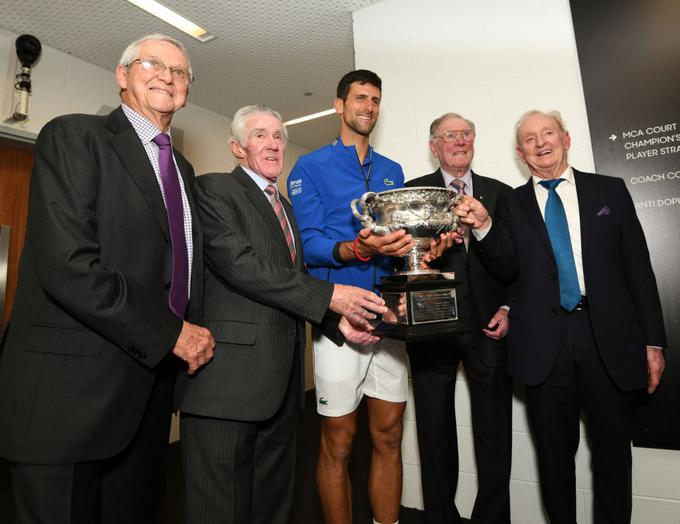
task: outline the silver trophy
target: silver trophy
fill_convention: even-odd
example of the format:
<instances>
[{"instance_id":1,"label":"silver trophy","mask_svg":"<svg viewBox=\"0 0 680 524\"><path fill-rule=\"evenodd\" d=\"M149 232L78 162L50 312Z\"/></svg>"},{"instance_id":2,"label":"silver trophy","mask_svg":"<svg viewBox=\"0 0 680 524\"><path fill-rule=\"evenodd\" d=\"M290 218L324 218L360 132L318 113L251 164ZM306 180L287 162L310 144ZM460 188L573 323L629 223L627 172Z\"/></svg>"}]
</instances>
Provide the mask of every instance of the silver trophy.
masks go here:
<instances>
[{"instance_id":1,"label":"silver trophy","mask_svg":"<svg viewBox=\"0 0 680 524\"><path fill-rule=\"evenodd\" d=\"M398 274L427 274L438 273L438 270L423 269L421 262L429 247L432 239L457 228L459 224L459 218L452 209L462 197L453 190L434 187L412 187L385 191L379 193L371 192L364 193L360 199L352 200L351 207L353 214L363 225L379 235L385 235L402 228L414 238L415 246L406 256L405 270Z\"/></svg>"},{"instance_id":2,"label":"silver trophy","mask_svg":"<svg viewBox=\"0 0 680 524\"><path fill-rule=\"evenodd\" d=\"M458 283L453 273L442 273L434 269L426 269L422 264L423 256L427 253L432 239L459 227L459 219L452 209L463 197L453 190L431 187L413 187L379 192L368 192L351 202L352 212L361 223L377 234L384 235L402 228L414 238L415 246L406 256L405 270L382 278L381 283L377 285L388 309L376 326L375 333L409 342L429 340L469 331L469 325L459 318L456 290Z\"/></svg>"}]
</instances>

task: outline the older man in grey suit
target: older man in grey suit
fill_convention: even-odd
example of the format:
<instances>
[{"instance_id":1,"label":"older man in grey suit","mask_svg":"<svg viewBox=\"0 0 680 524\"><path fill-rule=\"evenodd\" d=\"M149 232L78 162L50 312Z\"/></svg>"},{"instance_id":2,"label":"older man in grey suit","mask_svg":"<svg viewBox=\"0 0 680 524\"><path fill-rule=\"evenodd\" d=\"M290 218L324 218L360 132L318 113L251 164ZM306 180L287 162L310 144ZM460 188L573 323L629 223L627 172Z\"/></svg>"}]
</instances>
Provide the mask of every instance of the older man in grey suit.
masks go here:
<instances>
[{"instance_id":1,"label":"older man in grey suit","mask_svg":"<svg viewBox=\"0 0 680 524\"><path fill-rule=\"evenodd\" d=\"M200 373L189 379L182 405L182 445L187 486L187 519L189 523L287 523L292 501L296 424L303 402L303 352L305 344L304 320L319 323L328 317L327 310L346 316L335 322L335 336L359 343L373 343L377 339L368 333L368 320L385 311L382 300L370 291L321 281L305 274L297 226L289 203L277 193L276 182L283 169L286 133L278 113L264 106L245 106L233 117L231 148L240 165L231 173L214 173L197 178L197 200L204 231L206 270L204 307L206 322L216 338L215 359Z\"/></svg>"}]
</instances>

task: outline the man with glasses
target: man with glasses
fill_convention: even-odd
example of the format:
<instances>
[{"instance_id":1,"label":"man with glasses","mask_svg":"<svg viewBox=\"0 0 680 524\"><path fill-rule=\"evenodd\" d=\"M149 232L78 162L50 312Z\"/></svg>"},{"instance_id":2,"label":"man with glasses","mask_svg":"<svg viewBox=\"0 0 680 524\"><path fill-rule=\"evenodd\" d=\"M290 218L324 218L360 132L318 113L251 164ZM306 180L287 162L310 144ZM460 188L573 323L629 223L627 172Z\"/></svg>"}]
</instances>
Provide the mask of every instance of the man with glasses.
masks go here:
<instances>
[{"instance_id":1,"label":"man with glasses","mask_svg":"<svg viewBox=\"0 0 680 524\"><path fill-rule=\"evenodd\" d=\"M202 289L202 241L192 197L193 168L171 145L170 126L173 114L185 105L192 74L183 44L163 35L150 35L131 44L123 54L115 73L123 105L107 116L66 115L47 123L37 139L29 200L28 223L17 292L0 368L0 453L12 463L12 481L18 523L156 523L165 476L166 454L177 364L192 374L213 357L214 341L209 331L195 324L201 317Z\"/></svg>"},{"instance_id":2,"label":"man with glasses","mask_svg":"<svg viewBox=\"0 0 680 524\"><path fill-rule=\"evenodd\" d=\"M458 367L462 363L465 370L471 402L471 414L478 479L478 491L471 517L472 522L510 523L511 411L512 387L505 370L506 356L505 336L508 330L508 310L510 286L490 272L482 263L475 238L465 234L465 241L452 247L429 265L443 271L455 273L456 278L462 282L457 288L459 315L471 325L471 333L456 335L432 342L410 343L408 347L416 411L416 418L426 523L431 524L462 522L454 501L458 479L458 451L454 393ZM498 197L512 189L497 180L481 176L470 169L474 154L475 127L473 122L455 113L447 113L433 121L430 127L429 147L441 166L435 172L409 181L406 186L449 187L456 191L475 196L493 213Z\"/></svg>"}]
</instances>

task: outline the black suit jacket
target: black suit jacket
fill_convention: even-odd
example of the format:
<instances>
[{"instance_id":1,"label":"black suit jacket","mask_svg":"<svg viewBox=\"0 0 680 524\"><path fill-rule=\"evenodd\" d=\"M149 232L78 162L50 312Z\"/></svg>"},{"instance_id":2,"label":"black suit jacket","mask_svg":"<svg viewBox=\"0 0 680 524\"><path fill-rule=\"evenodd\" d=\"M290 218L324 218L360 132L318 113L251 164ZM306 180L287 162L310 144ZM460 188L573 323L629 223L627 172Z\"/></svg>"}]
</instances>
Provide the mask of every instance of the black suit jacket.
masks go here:
<instances>
[{"instance_id":1,"label":"black suit jacket","mask_svg":"<svg viewBox=\"0 0 680 524\"><path fill-rule=\"evenodd\" d=\"M473 347L479 359L488 366L494 367L505 363L505 339L496 341L486 336L482 331L501 305L510 305L511 285L491 272L481 261L476 240L471 234L467 256L462 244L453 247L445 252L441 258L434 261L432 267L445 271L453 271L463 282L457 289L457 293L465 303L460 305L467 309L466 313L472 327ZM481 201L493 216L497 200L501 194L512 191L511 187L497 180L479 175L473 172L472 179L474 197ZM406 187L424 186L445 187L443 176L440 169L432 173L406 182Z\"/></svg>"},{"instance_id":2,"label":"black suit jacket","mask_svg":"<svg viewBox=\"0 0 680 524\"><path fill-rule=\"evenodd\" d=\"M196 197L203 226L206 265L205 278L205 321L216 341L215 358L189 380L180 410L197 415L245 421L260 421L272 417L277 411L284 397L289 380L294 353L299 352L299 365L303 366L305 341L304 319L317 323L322 320L329 304L333 288L332 284L305 275L303 263L302 245L291 206L285 198L281 197L295 240L297 258L293 263L281 228L267 197L252 179L239 167L231 173L212 173L196 178ZM304 384L300 380L299 389L300 403L303 398Z\"/></svg>"},{"instance_id":3,"label":"black suit jacket","mask_svg":"<svg viewBox=\"0 0 680 524\"><path fill-rule=\"evenodd\" d=\"M651 265L644 234L637 217L633 203L622 179L574 171L579 207L582 256L588 307L597 346L606 369L617 386L626 391L645 388L647 383L646 345L666 346L666 337L656 282ZM547 377L555 361L558 345L559 288L556 265L543 219L536 200L533 184L530 180L499 201L491 230L479 245L486 260L496 273L506 278L517 277L514 299L510 313L511 321L509 335L509 372L518 380L529 385L539 384Z\"/></svg>"},{"instance_id":4,"label":"black suit jacket","mask_svg":"<svg viewBox=\"0 0 680 524\"><path fill-rule=\"evenodd\" d=\"M26 240L21 262L18 288L0 367L0 453L13 462L36 463L62 463L95 460L115 455L129 443L140 424L159 363L172 351L183 324L169 309L167 297L171 278L171 253L167 216L159 185L142 143L120 107L107 116L70 115L58 118L45 125L37 140L31 184ZM189 320L200 318L202 269L201 238L197 231L198 219L194 214L194 253ZM191 203L193 168L178 152L174 152Z\"/></svg>"}]
</instances>

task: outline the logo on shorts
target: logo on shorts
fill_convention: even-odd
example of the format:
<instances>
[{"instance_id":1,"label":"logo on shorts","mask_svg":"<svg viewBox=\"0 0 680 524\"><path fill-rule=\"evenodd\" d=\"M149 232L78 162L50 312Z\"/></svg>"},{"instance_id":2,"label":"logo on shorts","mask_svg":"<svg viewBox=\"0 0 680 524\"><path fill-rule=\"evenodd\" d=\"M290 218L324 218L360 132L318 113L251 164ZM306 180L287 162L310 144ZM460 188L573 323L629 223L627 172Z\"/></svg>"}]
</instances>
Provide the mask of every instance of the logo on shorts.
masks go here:
<instances>
[{"instance_id":1,"label":"logo on shorts","mask_svg":"<svg viewBox=\"0 0 680 524\"><path fill-rule=\"evenodd\" d=\"M320 397L318 401L320 405L328 405L328 402L325 398L321 397Z\"/></svg>"}]
</instances>

